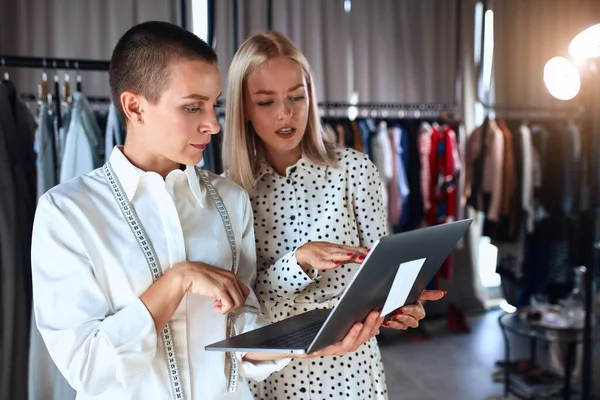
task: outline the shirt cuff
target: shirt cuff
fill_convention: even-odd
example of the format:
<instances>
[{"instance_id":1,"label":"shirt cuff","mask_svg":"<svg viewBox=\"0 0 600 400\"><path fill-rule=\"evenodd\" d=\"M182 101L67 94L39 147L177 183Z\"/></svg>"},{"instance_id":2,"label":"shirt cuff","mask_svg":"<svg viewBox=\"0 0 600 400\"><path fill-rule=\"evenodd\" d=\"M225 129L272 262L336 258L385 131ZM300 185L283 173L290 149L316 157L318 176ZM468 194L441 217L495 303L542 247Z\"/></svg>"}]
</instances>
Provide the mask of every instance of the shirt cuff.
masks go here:
<instances>
[{"instance_id":1,"label":"shirt cuff","mask_svg":"<svg viewBox=\"0 0 600 400\"><path fill-rule=\"evenodd\" d=\"M239 370L239 374L241 377L253 379L254 381L259 382L267 378L273 373L279 371L287 366L292 359L291 358L287 358L275 360L259 361L242 361L242 358L238 356L245 353L235 353L238 362Z\"/></svg>"},{"instance_id":2,"label":"shirt cuff","mask_svg":"<svg viewBox=\"0 0 600 400\"><path fill-rule=\"evenodd\" d=\"M237 360L239 375L246 378L250 378L256 381L261 381L267 378L269 375L282 369L292 360L289 358L276 360L256 361L251 361L243 360L243 357L249 352L235 352L234 354ZM249 310L245 310L237 313L233 321L235 334L238 335L271 324L265 316L255 311Z\"/></svg>"},{"instance_id":3,"label":"shirt cuff","mask_svg":"<svg viewBox=\"0 0 600 400\"><path fill-rule=\"evenodd\" d=\"M297 277L290 281L296 281L298 286L294 291L299 292L305 288L310 284L318 280L319 276L318 269L310 267L306 271L301 267L296 258L296 249L291 253L291 257L289 261L290 266L288 274L292 275Z\"/></svg>"},{"instance_id":4,"label":"shirt cuff","mask_svg":"<svg viewBox=\"0 0 600 400\"><path fill-rule=\"evenodd\" d=\"M147 371L156 354L157 344L157 335L153 318L142 301L138 298L131 304L116 313L106 318L100 325L94 336L100 335L108 342L115 353L116 363L116 377L119 382L125 383L129 377L135 376Z\"/></svg>"}]
</instances>

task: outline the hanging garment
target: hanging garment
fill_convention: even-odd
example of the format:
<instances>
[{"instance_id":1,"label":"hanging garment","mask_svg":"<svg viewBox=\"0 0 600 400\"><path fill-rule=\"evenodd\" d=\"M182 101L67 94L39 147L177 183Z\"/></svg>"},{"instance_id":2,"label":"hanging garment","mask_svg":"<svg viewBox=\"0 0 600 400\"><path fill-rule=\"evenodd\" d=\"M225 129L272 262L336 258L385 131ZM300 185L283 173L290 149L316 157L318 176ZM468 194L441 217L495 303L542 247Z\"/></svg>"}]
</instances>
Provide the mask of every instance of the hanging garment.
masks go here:
<instances>
[{"instance_id":1,"label":"hanging garment","mask_svg":"<svg viewBox=\"0 0 600 400\"><path fill-rule=\"evenodd\" d=\"M363 140L363 137L360 131L358 124L356 120L354 120L350 122L350 126L352 133L353 148L358 151L364 153L365 151Z\"/></svg>"},{"instance_id":2,"label":"hanging garment","mask_svg":"<svg viewBox=\"0 0 600 400\"><path fill-rule=\"evenodd\" d=\"M31 314L31 234L36 198L36 172L34 146L35 122L26 105L20 100L20 96L10 81L0 82L0 222L0 309L0 399L27 400L27 371Z\"/></svg>"},{"instance_id":3,"label":"hanging garment","mask_svg":"<svg viewBox=\"0 0 600 400\"><path fill-rule=\"evenodd\" d=\"M458 157L458 153L454 131L450 128L446 126L439 131L434 128L431 138L431 152L429 157L430 183L429 189L430 201L431 206L427 213L427 221L429 225L435 225L450 222L456 220L456 178L461 169L461 162Z\"/></svg>"},{"instance_id":4,"label":"hanging garment","mask_svg":"<svg viewBox=\"0 0 600 400\"><path fill-rule=\"evenodd\" d=\"M75 400L77 394L59 371L50 356L36 325L34 312L31 316L31 328L29 350L28 383L28 400ZM66 132L61 127L58 133L54 131L55 127L53 114L48 112L47 104L41 104L38 122L38 161L37 165L38 175L38 188L37 192L38 198L58 184L58 180L60 147L60 132ZM62 118L67 127L71 117L72 107L65 107L65 113ZM63 133L63 141L65 137Z\"/></svg>"},{"instance_id":5,"label":"hanging garment","mask_svg":"<svg viewBox=\"0 0 600 400\"><path fill-rule=\"evenodd\" d=\"M340 148L349 147L351 147L351 142L348 142L348 138L346 134L346 131L344 127L341 123L337 123L336 125L335 123L335 129L337 133L338 137L338 141L340 142Z\"/></svg>"},{"instance_id":6,"label":"hanging garment","mask_svg":"<svg viewBox=\"0 0 600 400\"><path fill-rule=\"evenodd\" d=\"M396 148L399 156L398 171L400 192L403 199L408 199L411 193L406 172L409 158L408 141L408 135L399 125L393 127L394 141L392 142Z\"/></svg>"},{"instance_id":7,"label":"hanging garment","mask_svg":"<svg viewBox=\"0 0 600 400\"><path fill-rule=\"evenodd\" d=\"M373 149L371 142L376 129L375 127L368 124L366 120L360 120L356 121L353 121L353 124L356 123L360 132L361 136L361 142L363 146L363 152L368 155L371 160L375 159L374 158Z\"/></svg>"},{"instance_id":8,"label":"hanging garment","mask_svg":"<svg viewBox=\"0 0 600 400\"><path fill-rule=\"evenodd\" d=\"M323 129L325 137L327 140L332 142L337 143L338 146L343 146L343 142L341 144L339 138L336 132L331 125L327 123L328 124L323 124Z\"/></svg>"},{"instance_id":9,"label":"hanging garment","mask_svg":"<svg viewBox=\"0 0 600 400\"><path fill-rule=\"evenodd\" d=\"M533 232L534 226L534 203L533 162L534 158L533 149L531 141L531 131L525 123L520 126L520 130L522 149L522 160L523 166L521 178L522 180L522 196L521 200L525 219L526 219L526 229L527 233Z\"/></svg>"},{"instance_id":10,"label":"hanging garment","mask_svg":"<svg viewBox=\"0 0 600 400\"><path fill-rule=\"evenodd\" d=\"M54 129L53 119L49 112L47 104L42 103L39 110L36 146L37 150L37 195L38 197L53 187L58 183L57 174L57 151L55 137L53 133Z\"/></svg>"},{"instance_id":11,"label":"hanging garment","mask_svg":"<svg viewBox=\"0 0 600 400\"><path fill-rule=\"evenodd\" d=\"M408 220L408 209L411 193L410 185L407 172L410 158L409 139L408 131L399 125L395 125L396 133L399 137L398 146L398 151L400 154L399 173L400 181L400 191L402 199L403 209L407 212L403 212L401 217L400 224L401 226L405 226ZM417 154L416 152L412 154Z\"/></svg>"},{"instance_id":12,"label":"hanging garment","mask_svg":"<svg viewBox=\"0 0 600 400\"><path fill-rule=\"evenodd\" d=\"M56 156L57 182L59 184L63 157L65 150L67 133L72 114L73 107L73 103L68 103L60 107L61 118L59 118L56 110L52 106L50 113L54 128L52 132L55 142Z\"/></svg>"},{"instance_id":13,"label":"hanging garment","mask_svg":"<svg viewBox=\"0 0 600 400\"><path fill-rule=\"evenodd\" d=\"M98 125L93 111L89 103L83 94L79 92L73 92L73 109L71 119L66 136L66 142L61 164L60 182L62 183L76 177L87 173L101 166L104 161L104 151L105 143L104 136Z\"/></svg>"},{"instance_id":14,"label":"hanging garment","mask_svg":"<svg viewBox=\"0 0 600 400\"><path fill-rule=\"evenodd\" d=\"M466 179L466 174L465 170L466 166L463 167L459 173L457 183L457 191L456 189L457 198L456 202L457 206L457 220L461 220L465 218L466 199L465 195ZM467 137L464 125L461 121L456 125L455 131L457 134L457 139L458 157L463 163L466 159L466 151ZM463 249L465 244L465 238L462 236L457 245L457 249Z\"/></svg>"},{"instance_id":15,"label":"hanging garment","mask_svg":"<svg viewBox=\"0 0 600 400\"><path fill-rule=\"evenodd\" d=\"M419 146L421 121L413 120L402 121L402 124L406 131L407 149L406 153L409 155L406 168L408 184L410 192L408 199L407 212L403 213L407 220L399 226L395 227L394 231L398 232L415 229L423 225L424 217L424 202L422 190L422 171L421 156Z\"/></svg>"},{"instance_id":16,"label":"hanging garment","mask_svg":"<svg viewBox=\"0 0 600 400\"><path fill-rule=\"evenodd\" d=\"M494 120L488 120L473 132L469 138L467 146L467 176L466 191L469 196L467 202L476 209L485 213L487 222L498 223L500 219L502 200L504 141L504 135Z\"/></svg>"},{"instance_id":17,"label":"hanging garment","mask_svg":"<svg viewBox=\"0 0 600 400\"><path fill-rule=\"evenodd\" d=\"M408 160L408 156L402 145L403 141L407 142L406 135L398 125L390 128L388 133L390 137L390 141L392 145L394 165L394 175L390 184L390 189L393 185L396 192L397 200L398 204L392 204L392 188L390 191L390 207L388 207L388 217L393 226L400 224L407 219L408 198L410 194L406 172L406 163Z\"/></svg>"},{"instance_id":18,"label":"hanging garment","mask_svg":"<svg viewBox=\"0 0 600 400\"><path fill-rule=\"evenodd\" d=\"M457 220L461 220L465 218L465 209L466 205L465 190L466 173L465 172L466 165L461 168L457 183ZM457 145L458 158L463 163L466 159L466 151L467 137L464 125L463 123L459 122L455 128Z\"/></svg>"},{"instance_id":19,"label":"hanging garment","mask_svg":"<svg viewBox=\"0 0 600 400\"><path fill-rule=\"evenodd\" d=\"M513 135L507 125L504 121L498 121L498 125L503 134L504 142L504 147L502 180L502 194L501 217L496 233L492 239L496 239L502 241L513 241L517 236L518 231L517 204L517 187L518 183L517 168L515 156L515 146L513 142Z\"/></svg>"},{"instance_id":20,"label":"hanging garment","mask_svg":"<svg viewBox=\"0 0 600 400\"><path fill-rule=\"evenodd\" d=\"M430 177L430 202L431 206L426 215L426 220L429 225L434 225L448 223L456 220L456 179L461 169L461 162L458 158L458 153L456 140L454 131L449 126L443 126L438 130L434 128L431 137L431 151L429 159ZM452 253L445 261L436 275L436 278L452 279L453 271Z\"/></svg>"},{"instance_id":21,"label":"hanging garment","mask_svg":"<svg viewBox=\"0 0 600 400\"><path fill-rule=\"evenodd\" d=\"M345 136L342 131L341 133L336 129L334 124L333 123L327 123L324 128L329 130L329 135L333 135L336 139L337 146L340 148L344 148L345 146Z\"/></svg>"},{"instance_id":22,"label":"hanging garment","mask_svg":"<svg viewBox=\"0 0 600 400\"><path fill-rule=\"evenodd\" d=\"M388 130L389 139L391 144L393 169L391 178L388 185L388 223L392 228L399 223L401 217L403 212L402 204L403 202L403 198L400 192L400 170L402 162L400 158L399 147L399 139L394 127L393 127Z\"/></svg>"},{"instance_id":23,"label":"hanging garment","mask_svg":"<svg viewBox=\"0 0 600 400\"><path fill-rule=\"evenodd\" d=\"M568 220L572 218L573 211L576 203L574 194L577 189L573 175L576 169L574 155L574 142L572 136L553 126L545 126L537 123L531 127L534 143L540 154L540 158L542 177L542 184L539 191L537 218L538 223L547 219L552 221L548 228L551 235L550 239L559 241L566 240L568 236Z\"/></svg>"},{"instance_id":24,"label":"hanging garment","mask_svg":"<svg viewBox=\"0 0 600 400\"><path fill-rule=\"evenodd\" d=\"M387 210L389 198L387 189L392 178L394 170L392 148L387 131L387 125L385 121L381 121L379 125L378 129L373 138L371 143L373 155L373 162L379 171L383 189L382 197L385 207Z\"/></svg>"},{"instance_id":25,"label":"hanging garment","mask_svg":"<svg viewBox=\"0 0 600 400\"><path fill-rule=\"evenodd\" d=\"M105 149L104 153L105 157L105 161L108 161L111 153L114 147L120 145L124 145L125 139L125 130L122 123L115 106L112 103L109 107L108 115L106 123L105 138Z\"/></svg>"},{"instance_id":26,"label":"hanging garment","mask_svg":"<svg viewBox=\"0 0 600 400\"><path fill-rule=\"evenodd\" d=\"M426 212L431 208L430 195L430 184L431 176L430 167L431 141L431 137L433 133L433 128L429 123L423 122L420 127L418 139L418 145L421 164L421 189L423 200L424 213Z\"/></svg>"}]
</instances>

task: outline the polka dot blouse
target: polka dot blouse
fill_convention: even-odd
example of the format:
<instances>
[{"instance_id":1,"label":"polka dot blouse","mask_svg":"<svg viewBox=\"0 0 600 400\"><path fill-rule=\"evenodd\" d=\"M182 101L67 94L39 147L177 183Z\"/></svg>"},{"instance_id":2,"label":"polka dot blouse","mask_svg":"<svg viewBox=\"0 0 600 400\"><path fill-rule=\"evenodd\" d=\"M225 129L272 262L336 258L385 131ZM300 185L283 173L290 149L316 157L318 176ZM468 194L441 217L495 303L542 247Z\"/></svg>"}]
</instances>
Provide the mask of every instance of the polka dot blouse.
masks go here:
<instances>
[{"instance_id":1,"label":"polka dot blouse","mask_svg":"<svg viewBox=\"0 0 600 400\"><path fill-rule=\"evenodd\" d=\"M377 239L386 234L386 214L382 200L379 172L365 154L349 149L339 149L337 153L338 165L334 167L313 164L304 156L294 165L287 168L286 176L280 176L266 163L262 165L256 180L256 194L251 199L254 212L258 270L255 291L266 315L274 321L318 308L332 308L338 301L345 287L351 280L357 269L357 264L343 265L333 270L303 270L295 260L295 250L304 243L311 241L323 241L370 248ZM256 399L387 399L387 393L381 356L376 340L372 339L355 353L339 357L330 357L301 360L294 359L287 367L259 383L251 381L250 386Z\"/></svg>"}]
</instances>

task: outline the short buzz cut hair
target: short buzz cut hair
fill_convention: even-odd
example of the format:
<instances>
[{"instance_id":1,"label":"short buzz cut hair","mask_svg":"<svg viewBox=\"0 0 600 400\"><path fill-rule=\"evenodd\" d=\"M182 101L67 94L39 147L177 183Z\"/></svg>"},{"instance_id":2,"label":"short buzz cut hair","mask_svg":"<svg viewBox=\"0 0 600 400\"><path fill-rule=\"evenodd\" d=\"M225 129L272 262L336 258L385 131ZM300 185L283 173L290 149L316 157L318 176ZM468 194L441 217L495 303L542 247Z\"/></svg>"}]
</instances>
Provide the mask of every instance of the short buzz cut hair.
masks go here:
<instances>
[{"instance_id":1,"label":"short buzz cut hair","mask_svg":"<svg viewBox=\"0 0 600 400\"><path fill-rule=\"evenodd\" d=\"M190 32L176 25L167 22L149 21L134 26L127 31L119 40L113 51L109 68L109 79L112 101L124 123L127 122L125 113L121 104L120 97L123 92L130 91L140 95L153 104L157 103L168 82L170 73L170 67L173 62L179 60L198 60L210 63L217 63L218 59L214 50L202 39Z\"/></svg>"}]
</instances>

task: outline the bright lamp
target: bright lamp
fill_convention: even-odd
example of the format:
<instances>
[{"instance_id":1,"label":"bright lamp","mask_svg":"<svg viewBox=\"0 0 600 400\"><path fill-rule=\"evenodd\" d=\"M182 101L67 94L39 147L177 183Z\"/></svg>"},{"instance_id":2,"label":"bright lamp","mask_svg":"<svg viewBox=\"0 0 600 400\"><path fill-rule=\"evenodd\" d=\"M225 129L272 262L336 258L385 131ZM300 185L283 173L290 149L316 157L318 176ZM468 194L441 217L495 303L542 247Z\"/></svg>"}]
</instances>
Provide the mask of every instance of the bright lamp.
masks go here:
<instances>
[{"instance_id":1,"label":"bright lamp","mask_svg":"<svg viewBox=\"0 0 600 400\"><path fill-rule=\"evenodd\" d=\"M600 56L600 24L597 24L588 28L577 35L572 41L569 47L569 52L572 57L581 59L582 58L594 58Z\"/></svg>"},{"instance_id":2,"label":"bright lamp","mask_svg":"<svg viewBox=\"0 0 600 400\"><path fill-rule=\"evenodd\" d=\"M551 95L560 100L569 100L573 98L578 94L581 87L581 83L579 71L573 63L564 57L554 57L548 61L544 69L544 81Z\"/></svg>"}]
</instances>

